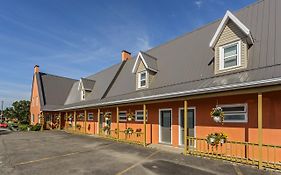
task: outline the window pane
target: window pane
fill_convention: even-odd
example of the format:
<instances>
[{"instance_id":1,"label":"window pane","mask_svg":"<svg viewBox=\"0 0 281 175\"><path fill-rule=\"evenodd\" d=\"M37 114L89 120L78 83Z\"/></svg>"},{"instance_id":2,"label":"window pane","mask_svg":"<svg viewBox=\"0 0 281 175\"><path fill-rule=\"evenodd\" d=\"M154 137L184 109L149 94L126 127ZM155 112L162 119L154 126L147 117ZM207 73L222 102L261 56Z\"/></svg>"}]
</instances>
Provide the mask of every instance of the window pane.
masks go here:
<instances>
[{"instance_id":1,"label":"window pane","mask_svg":"<svg viewBox=\"0 0 281 175\"><path fill-rule=\"evenodd\" d=\"M234 55L238 54L237 53L237 45L232 45L234 46L226 47L224 49L224 57L228 57Z\"/></svg>"},{"instance_id":2,"label":"window pane","mask_svg":"<svg viewBox=\"0 0 281 175\"><path fill-rule=\"evenodd\" d=\"M234 57L231 57L224 59L224 68L235 66L237 66L238 65L237 60L237 56L232 56Z\"/></svg>"},{"instance_id":3,"label":"window pane","mask_svg":"<svg viewBox=\"0 0 281 175\"><path fill-rule=\"evenodd\" d=\"M127 120L126 112L119 112L119 120Z\"/></svg>"},{"instance_id":4,"label":"window pane","mask_svg":"<svg viewBox=\"0 0 281 175\"><path fill-rule=\"evenodd\" d=\"M243 106L231 106L229 107L222 107L223 112L235 111L236 112L244 112L245 111L245 107Z\"/></svg>"},{"instance_id":5,"label":"window pane","mask_svg":"<svg viewBox=\"0 0 281 175\"><path fill-rule=\"evenodd\" d=\"M141 78L139 79L144 80L146 79L146 73L144 72L142 73L141 74Z\"/></svg>"},{"instance_id":6,"label":"window pane","mask_svg":"<svg viewBox=\"0 0 281 175\"><path fill-rule=\"evenodd\" d=\"M141 82L141 87L146 86L146 82L147 81L143 80Z\"/></svg>"},{"instance_id":7,"label":"window pane","mask_svg":"<svg viewBox=\"0 0 281 175\"><path fill-rule=\"evenodd\" d=\"M245 114L226 114L225 113L224 118L225 121L238 120L245 120Z\"/></svg>"}]
</instances>

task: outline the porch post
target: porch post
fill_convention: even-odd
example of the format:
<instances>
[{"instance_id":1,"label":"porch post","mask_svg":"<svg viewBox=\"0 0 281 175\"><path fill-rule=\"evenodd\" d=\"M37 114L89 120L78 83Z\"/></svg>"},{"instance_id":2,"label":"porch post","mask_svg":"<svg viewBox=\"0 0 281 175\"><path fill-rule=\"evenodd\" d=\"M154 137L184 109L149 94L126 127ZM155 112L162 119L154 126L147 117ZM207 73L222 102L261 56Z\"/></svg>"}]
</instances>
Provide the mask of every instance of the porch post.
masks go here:
<instances>
[{"instance_id":1,"label":"porch post","mask_svg":"<svg viewBox=\"0 0 281 175\"><path fill-rule=\"evenodd\" d=\"M119 108L117 105L116 110L116 114L117 128L117 140L119 140Z\"/></svg>"},{"instance_id":2,"label":"porch post","mask_svg":"<svg viewBox=\"0 0 281 175\"><path fill-rule=\"evenodd\" d=\"M258 159L259 157L258 161L259 159L258 165L259 169L262 169L262 145L263 141L262 136L262 93L259 93L258 96L258 141L259 149L258 154L259 152L258 156L259 154Z\"/></svg>"},{"instance_id":3,"label":"porch post","mask_svg":"<svg viewBox=\"0 0 281 175\"><path fill-rule=\"evenodd\" d=\"M43 111L41 116L38 117L42 117L40 119L41 126L41 129L39 130L43 131L44 129L44 113Z\"/></svg>"},{"instance_id":4,"label":"porch post","mask_svg":"<svg viewBox=\"0 0 281 175\"><path fill-rule=\"evenodd\" d=\"M74 131L76 131L76 111L74 111Z\"/></svg>"},{"instance_id":5,"label":"porch post","mask_svg":"<svg viewBox=\"0 0 281 175\"><path fill-rule=\"evenodd\" d=\"M143 104L143 118L144 132L144 146L146 146L146 117L147 119L146 114L146 104Z\"/></svg>"},{"instance_id":6,"label":"porch post","mask_svg":"<svg viewBox=\"0 0 281 175\"><path fill-rule=\"evenodd\" d=\"M84 129L85 135L87 130L86 128L87 116L87 110L84 110Z\"/></svg>"},{"instance_id":7,"label":"porch post","mask_svg":"<svg viewBox=\"0 0 281 175\"><path fill-rule=\"evenodd\" d=\"M59 130L61 130L61 112L59 112Z\"/></svg>"},{"instance_id":8,"label":"porch post","mask_svg":"<svg viewBox=\"0 0 281 175\"><path fill-rule=\"evenodd\" d=\"M188 125L188 115L187 117L188 113L188 104L186 99L184 102L184 155L187 155L188 150L188 146L189 146L187 141Z\"/></svg>"},{"instance_id":9,"label":"porch post","mask_svg":"<svg viewBox=\"0 0 281 175\"><path fill-rule=\"evenodd\" d=\"M98 135L100 135L100 129L101 131L100 124L100 108L98 108L98 126L97 124L98 128L97 126L98 130Z\"/></svg>"},{"instance_id":10,"label":"porch post","mask_svg":"<svg viewBox=\"0 0 281 175\"><path fill-rule=\"evenodd\" d=\"M50 123L51 127L51 131L53 128L53 114L51 114L51 121Z\"/></svg>"},{"instance_id":11,"label":"porch post","mask_svg":"<svg viewBox=\"0 0 281 175\"><path fill-rule=\"evenodd\" d=\"M65 130L69 129L68 128L68 112L66 112L65 115Z\"/></svg>"}]
</instances>

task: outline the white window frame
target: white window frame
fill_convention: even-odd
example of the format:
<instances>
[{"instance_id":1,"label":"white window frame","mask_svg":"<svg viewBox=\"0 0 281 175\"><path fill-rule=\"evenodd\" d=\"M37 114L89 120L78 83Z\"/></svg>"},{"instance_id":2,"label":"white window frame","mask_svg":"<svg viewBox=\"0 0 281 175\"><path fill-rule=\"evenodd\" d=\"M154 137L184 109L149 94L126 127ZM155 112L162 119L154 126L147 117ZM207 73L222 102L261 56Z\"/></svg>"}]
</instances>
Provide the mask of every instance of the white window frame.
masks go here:
<instances>
[{"instance_id":1,"label":"white window frame","mask_svg":"<svg viewBox=\"0 0 281 175\"><path fill-rule=\"evenodd\" d=\"M138 88L144 88L148 87L148 73L145 69L145 71L142 71L138 73ZM141 80L141 74L142 74L145 73L146 74L145 78L145 83L146 82L144 86L141 86L141 81L144 81L142 78Z\"/></svg>"},{"instance_id":2,"label":"white window frame","mask_svg":"<svg viewBox=\"0 0 281 175\"><path fill-rule=\"evenodd\" d=\"M245 113L245 119L243 120L224 120L224 123L247 123L248 121L248 105L245 103L241 103L243 104L230 104L216 105L223 108L224 107L235 107L242 106L244 107L244 111L242 113L242 111L240 112L234 111L230 111L224 112L223 110L224 114L224 115L228 115L243 114Z\"/></svg>"},{"instance_id":3,"label":"white window frame","mask_svg":"<svg viewBox=\"0 0 281 175\"><path fill-rule=\"evenodd\" d=\"M118 118L119 116L119 121L127 121L127 111L119 111ZM120 113L125 113L125 115L126 119L120 119Z\"/></svg>"},{"instance_id":4,"label":"white window frame","mask_svg":"<svg viewBox=\"0 0 281 175\"><path fill-rule=\"evenodd\" d=\"M143 112L143 110L136 110L135 113L135 121L143 122L142 121L144 120L142 119L138 119L137 114L139 112ZM148 110L146 113L146 121L148 121Z\"/></svg>"},{"instance_id":5,"label":"white window frame","mask_svg":"<svg viewBox=\"0 0 281 175\"><path fill-rule=\"evenodd\" d=\"M91 111L89 114L88 112L87 119L89 121L93 121L94 119L94 117L93 113ZM92 115L93 117L92 119L89 119L89 115Z\"/></svg>"},{"instance_id":6,"label":"white window frame","mask_svg":"<svg viewBox=\"0 0 281 175\"><path fill-rule=\"evenodd\" d=\"M81 89L81 100L85 100L86 93L84 89Z\"/></svg>"},{"instance_id":7,"label":"white window frame","mask_svg":"<svg viewBox=\"0 0 281 175\"><path fill-rule=\"evenodd\" d=\"M219 47L219 70L226 70L236 68L241 66L241 41L236 41ZM230 47L234 45L237 45L237 64L236 66L232 66L230 67L224 68L224 49Z\"/></svg>"},{"instance_id":8,"label":"white window frame","mask_svg":"<svg viewBox=\"0 0 281 175\"><path fill-rule=\"evenodd\" d=\"M34 114L32 114L31 117L31 123L34 123Z\"/></svg>"}]
</instances>

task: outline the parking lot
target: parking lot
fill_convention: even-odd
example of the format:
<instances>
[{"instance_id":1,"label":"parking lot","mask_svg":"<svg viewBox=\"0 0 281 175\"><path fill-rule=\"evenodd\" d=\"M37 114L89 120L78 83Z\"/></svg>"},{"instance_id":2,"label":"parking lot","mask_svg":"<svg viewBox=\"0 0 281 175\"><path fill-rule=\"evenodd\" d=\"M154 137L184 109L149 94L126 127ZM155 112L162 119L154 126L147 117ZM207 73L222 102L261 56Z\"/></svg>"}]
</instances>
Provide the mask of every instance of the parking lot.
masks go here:
<instances>
[{"instance_id":1,"label":"parking lot","mask_svg":"<svg viewBox=\"0 0 281 175\"><path fill-rule=\"evenodd\" d=\"M134 174L138 175L150 174L154 175L161 174L173 174L177 175L184 174L195 175L228 174L226 175L273 174L279 174L275 172L265 171L260 171L255 168L247 166L239 166L231 164L227 162L206 159L190 156L184 156L179 154L153 149L131 144L121 143L100 138L94 136L78 135L69 134L62 131L46 131L42 132L13 132L0 134L0 175L7 175L16 174L37 175L76 174L107 174L111 175L118 174Z\"/></svg>"}]
</instances>

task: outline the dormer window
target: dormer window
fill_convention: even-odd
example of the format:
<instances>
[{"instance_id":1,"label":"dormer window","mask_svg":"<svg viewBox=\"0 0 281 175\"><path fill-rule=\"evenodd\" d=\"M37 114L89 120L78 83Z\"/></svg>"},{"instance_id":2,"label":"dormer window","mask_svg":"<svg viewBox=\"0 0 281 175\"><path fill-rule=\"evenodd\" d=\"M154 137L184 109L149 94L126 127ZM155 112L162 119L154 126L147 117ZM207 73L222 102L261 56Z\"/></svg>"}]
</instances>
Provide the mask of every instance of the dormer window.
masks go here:
<instances>
[{"instance_id":1,"label":"dormer window","mask_svg":"<svg viewBox=\"0 0 281 175\"><path fill-rule=\"evenodd\" d=\"M150 87L154 79L157 72L158 72L157 63L157 59L154 57L144 52L139 52L138 56L137 57L133 68L132 71L136 76L136 90L137 90Z\"/></svg>"},{"instance_id":2,"label":"dormer window","mask_svg":"<svg viewBox=\"0 0 281 175\"><path fill-rule=\"evenodd\" d=\"M81 100L85 100L85 91L83 90L81 90Z\"/></svg>"},{"instance_id":3,"label":"dormer window","mask_svg":"<svg viewBox=\"0 0 281 175\"><path fill-rule=\"evenodd\" d=\"M143 72L138 73L138 88L143 88L147 87L147 79L148 75L147 77L147 71L143 71Z\"/></svg>"},{"instance_id":4,"label":"dormer window","mask_svg":"<svg viewBox=\"0 0 281 175\"><path fill-rule=\"evenodd\" d=\"M238 67L241 65L241 56L240 51L241 45L241 41L236 42L232 43L220 47L220 64L219 69L222 70L229 69L233 68Z\"/></svg>"},{"instance_id":5,"label":"dormer window","mask_svg":"<svg viewBox=\"0 0 281 175\"><path fill-rule=\"evenodd\" d=\"M249 49L254 43L254 41L250 31L240 20L229 11L227 11L224 17L218 27L214 35L209 44L209 45L214 51L214 74L224 73L235 70L239 70L247 68L248 60L248 53Z\"/></svg>"}]
</instances>

